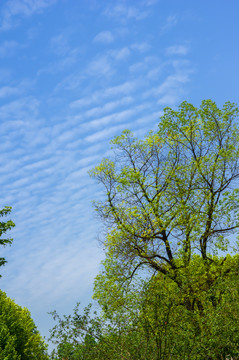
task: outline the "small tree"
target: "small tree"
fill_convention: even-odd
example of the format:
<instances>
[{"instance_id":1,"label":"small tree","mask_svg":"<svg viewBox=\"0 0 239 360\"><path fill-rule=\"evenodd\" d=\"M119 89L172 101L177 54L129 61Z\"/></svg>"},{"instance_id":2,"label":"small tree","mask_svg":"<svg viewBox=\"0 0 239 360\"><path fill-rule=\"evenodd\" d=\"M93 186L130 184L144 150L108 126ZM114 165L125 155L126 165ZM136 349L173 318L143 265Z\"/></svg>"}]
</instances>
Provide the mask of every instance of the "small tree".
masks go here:
<instances>
[{"instance_id":1,"label":"small tree","mask_svg":"<svg viewBox=\"0 0 239 360\"><path fill-rule=\"evenodd\" d=\"M22 308L9 298L8 298L4 292L0 291L0 359L3 360L47 360L48 358L46 351L46 346L36 328L35 324L31 318L30 313L27 308Z\"/></svg>"}]
</instances>

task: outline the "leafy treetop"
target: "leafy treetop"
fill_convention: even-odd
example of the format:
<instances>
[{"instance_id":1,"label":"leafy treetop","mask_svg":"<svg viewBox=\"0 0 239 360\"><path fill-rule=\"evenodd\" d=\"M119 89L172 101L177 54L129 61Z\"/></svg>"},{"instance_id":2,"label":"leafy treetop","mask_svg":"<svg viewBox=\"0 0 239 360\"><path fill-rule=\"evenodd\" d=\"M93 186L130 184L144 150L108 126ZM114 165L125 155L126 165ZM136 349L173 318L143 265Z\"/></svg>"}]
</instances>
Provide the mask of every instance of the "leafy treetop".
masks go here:
<instances>
[{"instance_id":1,"label":"leafy treetop","mask_svg":"<svg viewBox=\"0 0 239 360\"><path fill-rule=\"evenodd\" d=\"M237 126L238 110L235 104L228 102L220 110L212 100L204 100L199 109L184 101L177 111L167 107L160 121L158 131L149 133L144 140L137 140L130 131L126 130L112 141L115 156L114 159L104 159L90 174L104 186L104 200L95 203L95 208L107 227L107 237L105 241L108 263L114 258L115 270L120 276L132 278L139 267L145 266L164 274L169 274L173 278L179 268L188 266L194 254L200 254L201 258L210 266L219 250L227 251L228 247L228 234L237 233L239 226L239 199L238 192L239 162L239 131Z\"/></svg>"}]
</instances>

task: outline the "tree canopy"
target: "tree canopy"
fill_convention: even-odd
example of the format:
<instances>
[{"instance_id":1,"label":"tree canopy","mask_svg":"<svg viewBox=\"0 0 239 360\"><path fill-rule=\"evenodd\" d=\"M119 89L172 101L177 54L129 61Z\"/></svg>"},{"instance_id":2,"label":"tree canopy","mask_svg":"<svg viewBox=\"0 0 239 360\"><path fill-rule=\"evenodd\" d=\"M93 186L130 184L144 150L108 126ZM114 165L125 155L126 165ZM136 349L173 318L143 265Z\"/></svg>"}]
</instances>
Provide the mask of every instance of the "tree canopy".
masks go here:
<instances>
[{"instance_id":1,"label":"tree canopy","mask_svg":"<svg viewBox=\"0 0 239 360\"><path fill-rule=\"evenodd\" d=\"M158 131L149 133L144 140L137 140L130 131L126 130L112 141L113 149L115 155L114 159L105 159L90 173L104 188L104 199L95 204L96 210L106 225L108 234L105 243L107 256L118 260L118 265L131 277L142 264L164 274L183 266L187 266L194 254L199 254L207 262L213 262L213 256L221 250L227 251L228 245L228 235L237 232L239 227L239 202L238 189L239 165L238 161L239 151L239 131L237 125L238 110L236 105L228 102L220 109L210 99L202 102L199 109L186 102L181 103L178 111L166 108L160 120Z\"/></svg>"},{"instance_id":2,"label":"tree canopy","mask_svg":"<svg viewBox=\"0 0 239 360\"><path fill-rule=\"evenodd\" d=\"M49 359L46 353L46 346L37 330L35 325L31 317L28 309L22 308L9 298L8 298L4 292L0 291L0 360L32 360L34 359L45 360Z\"/></svg>"}]
</instances>

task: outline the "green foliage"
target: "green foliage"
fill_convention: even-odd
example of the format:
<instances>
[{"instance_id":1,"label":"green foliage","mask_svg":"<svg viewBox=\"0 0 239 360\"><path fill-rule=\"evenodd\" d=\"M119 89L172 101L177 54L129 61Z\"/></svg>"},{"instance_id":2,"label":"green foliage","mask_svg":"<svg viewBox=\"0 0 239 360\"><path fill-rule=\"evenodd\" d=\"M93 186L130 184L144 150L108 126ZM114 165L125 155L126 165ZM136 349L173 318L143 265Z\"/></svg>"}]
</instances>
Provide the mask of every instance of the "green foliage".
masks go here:
<instances>
[{"instance_id":1,"label":"green foliage","mask_svg":"<svg viewBox=\"0 0 239 360\"><path fill-rule=\"evenodd\" d=\"M37 330L28 310L26 308L22 308L9 298L8 298L4 292L0 291L0 360L31 360L35 359L42 360L47 360L48 356L46 354L46 346Z\"/></svg>"},{"instance_id":2,"label":"green foliage","mask_svg":"<svg viewBox=\"0 0 239 360\"><path fill-rule=\"evenodd\" d=\"M73 314L71 315L60 317L55 311L50 313L53 317L53 318L57 323L50 331L50 336L49 340L56 345L56 349L51 353L51 358L55 360L57 359L61 360L62 358L70 360L78 360L103 359L105 355L105 349L107 341L102 337L105 330L104 322L102 322L100 317L98 317L95 311L92 315L91 305L85 308L81 316L79 308L80 304L78 303L74 309ZM109 358L107 354L105 359Z\"/></svg>"},{"instance_id":3,"label":"green foliage","mask_svg":"<svg viewBox=\"0 0 239 360\"><path fill-rule=\"evenodd\" d=\"M220 110L212 100L205 100L198 109L184 101L177 111L166 107L157 132L151 132L142 140L136 139L130 131L126 130L112 141L115 158L103 160L90 174L104 187L104 200L95 203L95 208L106 226L107 234L104 244L106 254L101 273L95 278L94 298L101 307L100 315L90 313L88 307L81 316L78 312L64 320L53 314L58 322L52 333L52 340L58 344L56 359L63 357L68 359L157 360L175 359L180 360L222 360L239 357L239 256L229 254L229 236L238 234L239 222L239 199L238 195L239 163L239 151L238 108L228 101ZM86 338L91 340L91 347L87 346Z\"/></svg>"},{"instance_id":4,"label":"green foliage","mask_svg":"<svg viewBox=\"0 0 239 360\"><path fill-rule=\"evenodd\" d=\"M7 222L1 221L0 224L0 237L6 233L9 230L15 226L15 224L10 220L6 221ZM6 206L1 210L0 211L0 217L4 217L9 215L11 211L11 207ZM7 245L11 245L11 244L13 240L12 238L0 238L0 245L6 246ZM2 257L0 259L0 266L4 265L6 263L6 259Z\"/></svg>"},{"instance_id":5,"label":"green foliage","mask_svg":"<svg viewBox=\"0 0 239 360\"><path fill-rule=\"evenodd\" d=\"M143 266L165 274L178 268L178 259L181 259L180 266L187 267L194 254L199 253L205 262L212 263L214 255L222 250L227 251L228 244L227 236L238 231L239 225L239 199L238 194L239 160L239 131L236 125L238 110L234 104L226 103L221 111L213 101L203 101L199 109L185 102L181 104L178 111L166 108L159 125L159 130L155 133L151 132L144 140L138 140L127 130L113 140L114 160L104 159L101 164L91 171L91 175L98 180L105 190L104 200L95 203L96 210L106 226L108 234L105 243L108 258L117 259L119 275L133 276L138 269Z\"/></svg>"},{"instance_id":6,"label":"green foliage","mask_svg":"<svg viewBox=\"0 0 239 360\"><path fill-rule=\"evenodd\" d=\"M234 358L239 357L239 280L238 276L239 266L239 256L229 256L226 260L218 258L218 265L213 268L207 268L202 258L197 256L192 259L190 269L182 269L181 276L182 286L180 287L169 277L160 273L150 278L131 285L115 300L114 293L110 297L110 290L106 287L101 288L100 302L102 311L100 316L95 313L90 313L87 307L82 315L74 313L73 317L65 317L65 320L58 318L58 323L54 329L53 338L58 345L57 353L54 358L101 360L106 359L119 360L123 359L132 360L160 360L173 359L212 360L225 359L230 356ZM87 336L91 341L91 347L87 346L86 340ZM209 286L212 277L214 279L213 284ZM192 304L189 310L188 303Z\"/></svg>"}]
</instances>

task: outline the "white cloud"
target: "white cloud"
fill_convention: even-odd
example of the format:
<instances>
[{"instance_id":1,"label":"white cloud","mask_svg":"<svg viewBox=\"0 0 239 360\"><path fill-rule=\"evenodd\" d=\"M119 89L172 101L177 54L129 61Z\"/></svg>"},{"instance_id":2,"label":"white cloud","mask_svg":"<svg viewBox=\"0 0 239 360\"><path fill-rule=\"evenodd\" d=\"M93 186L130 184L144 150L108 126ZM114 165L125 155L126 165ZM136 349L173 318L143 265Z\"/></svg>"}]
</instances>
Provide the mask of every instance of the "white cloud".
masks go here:
<instances>
[{"instance_id":1,"label":"white cloud","mask_svg":"<svg viewBox=\"0 0 239 360\"><path fill-rule=\"evenodd\" d=\"M79 56L82 52L82 49L79 47L71 47L66 34L63 33L58 35L51 38L50 41L50 50L57 56L55 61L47 63L47 65L41 68L37 71L37 75L39 76L46 73L56 74L57 72L64 71L68 69L71 69L74 64L79 60Z\"/></svg>"},{"instance_id":2,"label":"white cloud","mask_svg":"<svg viewBox=\"0 0 239 360\"><path fill-rule=\"evenodd\" d=\"M93 129L97 129L98 128L102 129L102 127L120 122L125 122L131 116L137 112L137 109L129 109L121 111L113 113L112 113L109 115L105 116L101 118L96 119L92 121L88 121L82 125L82 128L85 129L92 131Z\"/></svg>"},{"instance_id":3,"label":"white cloud","mask_svg":"<svg viewBox=\"0 0 239 360\"><path fill-rule=\"evenodd\" d=\"M0 87L0 98L9 97L7 96L16 95L22 92L21 91L19 88L15 87L7 86L2 86L4 87Z\"/></svg>"},{"instance_id":4,"label":"white cloud","mask_svg":"<svg viewBox=\"0 0 239 360\"><path fill-rule=\"evenodd\" d=\"M32 83L29 81L27 81L23 80L17 83L16 81L12 81L4 79L0 79L2 80L6 80L3 82L7 82L9 84L7 85L0 86L0 98L3 98L12 97L16 95L18 95L18 96L23 94L28 91L30 87L31 89Z\"/></svg>"},{"instance_id":5,"label":"white cloud","mask_svg":"<svg viewBox=\"0 0 239 360\"><path fill-rule=\"evenodd\" d=\"M108 31L104 31L99 33L95 36L94 41L95 42L106 44L112 43L114 41L114 37L112 33L113 32Z\"/></svg>"},{"instance_id":6,"label":"white cloud","mask_svg":"<svg viewBox=\"0 0 239 360\"><path fill-rule=\"evenodd\" d=\"M29 96L21 98L20 98L4 105L0 107L0 113L1 119L7 119L11 121L6 122L5 126L9 129L10 129L12 125L18 126L20 127L23 123L22 119L25 119L29 114L29 118L28 121L30 120L31 116L35 117L36 116L38 112L39 102L36 98ZM25 126L28 123L24 123Z\"/></svg>"},{"instance_id":7,"label":"white cloud","mask_svg":"<svg viewBox=\"0 0 239 360\"><path fill-rule=\"evenodd\" d=\"M158 120L161 115L163 115L163 112L159 111L155 111L155 112L148 114L150 115L143 116L138 118L135 123L140 131L142 131L142 125L144 126L151 122L153 118L154 119L158 121ZM149 130L144 131L142 134L143 137L147 131Z\"/></svg>"},{"instance_id":8,"label":"white cloud","mask_svg":"<svg viewBox=\"0 0 239 360\"><path fill-rule=\"evenodd\" d=\"M162 70L163 66L158 66L151 68L147 73L147 78L150 80L154 80L158 79L161 74L162 74Z\"/></svg>"},{"instance_id":9,"label":"white cloud","mask_svg":"<svg viewBox=\"0 0 239 360\"><path fill-rule=\"evenodd\" d=\"M104 98L110 97L113 96L119 96L123 94L125 95L128 94L132 93L137 87L138 84L139 86L139 83L137 79L135 79L131 81L127 81L119 85L109 87L103 91L102 96Z\"/></svg>"},{"instance_id":10,"label":"white cloud","mask_svg":"<svg viewBox=\"0 0 239 360\"><path fill-rule=\"evenodd\" d=\"M188 53L188 47L181 45L173 45L175 46L171 46L166 49L166 55L170 56L173 55L187 55Z\"/></svg>"},{"instance_id":11,"label":"white cloud","mask_svg":"<svg viewBox=\"0 0 239 360\"><path fill-rule=\"evenodd\" d=\"M72 108L78 108L89 106L92 104L95 104L105 99L111 98L115 96L129 95L133 93L136 89L139 84L139 81L135 79L135 80L131 81L127 81L119 85L112 86L102 90L103 91L96 91L90 94L72 102L68 105Z\"/></svg>"},{"instance_id":12,"label":"white cloud","mask_svg":"<svg viewBox=\"0 0 239 360\"><path fill-rule=\"evenodd\" d=\"M145 8L141 8L134 6L128 6L123 4L119 2L119 3L113 6L108 6L104 13L108 16L111 17L115 17L120 19L121 20L132 19L130 18L137 20L141 20L147 17L149 14L148 10L145 10Z\"/></svg>"},{"instance_id":13,"label":"white cloud","mask_svg":"<svg viewBox=\"0 0 239 360\"><path fill-rule=\"evenodd\" d=\"M106 55L102 55L95 59L96 60L91 61L87 68L85 72L87 75L94 76L105 76L112 75L114 72L111 62L108 56Z\"/></svg>"},{"instance_id":14,"label":"white cloud","mask_svg":"<svg viewBox=\"0 0 239 360\"><path fill-rule=\"evenodd\" d=\"M90 62L86 69L83 73L86 73L87 75L94 76L107 76L112 75L115 71L115 61L120 61L124 60L130 55L130 51L127 46L123 48L109 51L106 54L98 56L98 57Z\"/></svg>"},{"instance_id":15,"label":"white cloud","mask_svg":"<svg viewBox=\"0 0 239 360\"><path fill-rule=\"evenodd\" d=\"M141 42L143 43L135 43L131 45L131 48L134 50L138 51L142 53L148 51L150 49L150 45L146 42Z\"/></svg>"},{"instance_id":16,"label":"white cloud","mask_svg":"<svg viewBox=\"0 0 239 360\"><path fill-rule=\"evenodd\" d=\"M50 41L50 45L53 52L54 52L59 56L65 56L68 52L70 49L69 45L68 40L65 34L59 34L59 35L52 37Z\"/></svg>"},{"instance_id":17,"label":"white cloud","mask_svg":"<svg viewBox=\"0 0 239 360\"><path fill-rule=\"evenodd\" d=\"M158 0L143 0L142 3L144 5L148 6L152 6L158 3L160 1Z\"/></svg>"},{"instance_id":18,"label":"white cloud","mask_svg":"<svg viewBox=\"0 0 239 360\"><path fill-rule=\"evenodd\" d=\"M160 98L157 102L159 105L168 106L172 106L176 103L178 102L179 98L178 93L173 93L175 94L168 94L161 97Z\"/></svg>"},{"instance_id":19,"label":"white cloud","mask_svg":"<svg viewBox=\"0 0 239 360\"><path fill-rule=\"evenodd\" d=\"M144 62L139 62L132 64L129 68L130 72L134 73L138 72L142 73L142 71L145 71L146 67Z\"/></svg>"},{"instance_id":20,"label":"white cloud","mask_svg":"<svg viewBox=\"0 0 239 360\"><path fill-rule=\"evenodd\" d=\"M133 63L129 68L130 72L136 76L141 76L139 77L145 76L148 80L153 81L151 80L157 81L162 73L166 65L160 58L153 56L148 56L144 58L139 62Z\"/></svg>"},{"instance_id":21,"label":"white cloud","mask_svg":"<svg viewBox=\"0 0 239 360\"><path fill-rule=\"evenodd\" d=\"M178 16L174 15L169 15L171 16L168 16L165 23L162 27L161 30L162 32L167 31L174 27L178 24Z\"/></svg>"},{"instance_id":22,"label":"white cloud","mask_svg":"<svg viewBox=\"0 0 239 360\"><path fill-rule=\"evenodd\" d=\"M166 93L171 90L176 88L180 85L187 83L189 81L189 77L187 72L183 73L179 73L174 75L169 75L166 79L160 86L156 88L156 93L159 95Z\"/></svg>"},{"instance_id":23,"label":"white cloud","mask_svg":"<svg viewBox=\"0 0 239 360\"><path fill-rule=\"evenodd\" d=\"M1 16L0 23L0 30L8 30L14 27L18 24L21 17L28 17L36 13L40 13L46 8L54 4L58 0L8 0L4 5Z\"/></svg>"},{"instance_id":24,"label":"white cloud","mask_svg":"<svg viewBox=\"0 0 239 360\"><path fill-rule=\"evenodd\" d=\"M176 61L176 63L172 62L174 70L174 74L172 70L172 74L167 76L158 86L153 87L149 90L145 91L143 98L147 99L152 98L156 99L158 105L168 106L175 106L185 94L185 86L190 80L190 76L193 71L192 67L191 67L190 63L180 60L182 61Z\"/></svg>"},{"instance_id":25,"label":"white cloud","mask_svg":"<svg viewBox=\"0 0 239 360\"><path fill-rule=\"evenodd\" d=\"M124 47L124 48L117 50L113 50L109 53L115 60L119 61L124 60L130 55L130 51L128 47Z\"/></svg>"},{"instance_id":26,"label":"white cloud","mask_svg":"<svg viewBox=\"0 0 239 360\"><path fill-rule=\"evenodd\" d=\"M118 133L122 131L125 127L125 125L117 125L119 126L114 126L109 128L105 128L105 129L92 134L92 135L87 136L85 139L86 142L93 143L101 141L106 141L104 140L108 139L118 132Z\"/></svg>"},{"instance_id":27,"label":"white cloud","mask_svg":"<svg viewBox=\"0 0 239 360\"><path fill-rule=\"evenodd\" d=\"M18 46L18 43L16 41L10 40L12 41L7 41L3 42L0 46L0 57L2 58L6 56L9 56L9 54L11 55Z\"/></svg>"},{"instance_id":28,"label":"white cloud","mask_svg":"<svg viewBox=\"0 0 239 360\"><path fill-rule=\"evenodd\" d=\"M81 127L87 129L92 135L88 135L85 140L89 142L95 141L96 139L103 140L104 136L108 137L111 133L116 133L116 130L120 130L124 128L128 125L128 121L133 118L142 111L150 107L149 103L145 102L140 105L125 109L126 110L116 112L106 116L102 117L89 122L84 123ZM95 131L98 129L103 129L105 130ZM115 124L123 124L116 126ZM92 130L96 132L92 134ZM114 124L113 126L110 125Z\"/></svg>"},{"instance_id":29,"label":"white cloud","mask_svg":"<svg viewBox=\"0 0 239 360\"><path fill-rule=\"evenodd\" d=\"M84 117L93 117L98 116L102 114L107 113L112 111L119 106L129 105L133 100L133 98L128 96L129 97L124 97L118 100L106 103L104 105L96 107L93 108L88 110L84 113Z\"/></svg>"},{"instance_id":30,"label":"white cloud","mask_svg":"<svg viewBox=\"0 0 239 360\"><path fill-rule=\"evenodd\" d=\"M57 84L55 88L55 92L58 92L63 90L74 90L81 86L84 78L82 71L79 71L69 75L62 80Z\"/></svg>"},{"instance_id":31,"label":"white cloud","mask_svg":"<svg viewBox=\"0 0 239 360\"><path fill-rule=\"evenodd\" d=\"M69 69L78 61L79 57L80 50L77 48L73 49L71 49L67 52L65 53L68 55L63 56L58 60L52 63L50 63L45 67L38 70L37 75L37 76L41 76L43 74L48 73L55 74L58 72L64 71L67 69Z\"/></svg>"}]
</instances>

